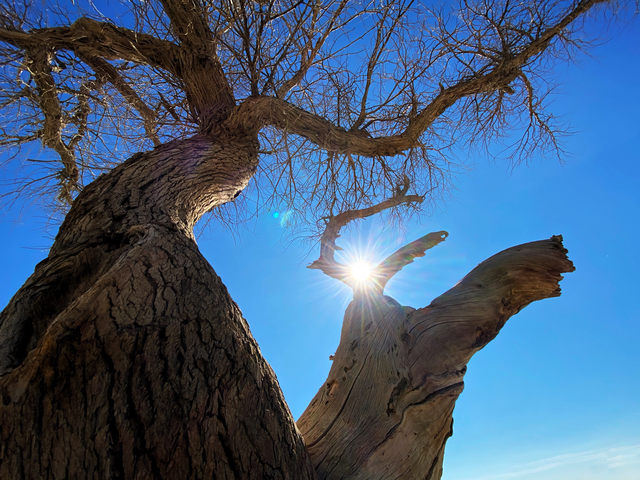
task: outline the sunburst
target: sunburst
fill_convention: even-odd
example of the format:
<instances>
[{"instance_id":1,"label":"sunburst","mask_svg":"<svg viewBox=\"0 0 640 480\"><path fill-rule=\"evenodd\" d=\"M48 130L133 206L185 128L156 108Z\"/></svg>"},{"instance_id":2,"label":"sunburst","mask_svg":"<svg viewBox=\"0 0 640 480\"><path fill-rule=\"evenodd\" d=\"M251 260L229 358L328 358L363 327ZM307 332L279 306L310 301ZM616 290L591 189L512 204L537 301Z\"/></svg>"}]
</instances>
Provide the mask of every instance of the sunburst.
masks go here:
<instances>
[{"instance_id":1,"label":"sunburst","mask_svg":"<svg viewBox=\"0 0 640 480\"><path fill-rule=\"evenodd\" d=\"M357 281L362 282L367 281L371 276L373 268L369 263L362 261L358 261L350 265L352 277Z\"/></svg>"}]
</instances>

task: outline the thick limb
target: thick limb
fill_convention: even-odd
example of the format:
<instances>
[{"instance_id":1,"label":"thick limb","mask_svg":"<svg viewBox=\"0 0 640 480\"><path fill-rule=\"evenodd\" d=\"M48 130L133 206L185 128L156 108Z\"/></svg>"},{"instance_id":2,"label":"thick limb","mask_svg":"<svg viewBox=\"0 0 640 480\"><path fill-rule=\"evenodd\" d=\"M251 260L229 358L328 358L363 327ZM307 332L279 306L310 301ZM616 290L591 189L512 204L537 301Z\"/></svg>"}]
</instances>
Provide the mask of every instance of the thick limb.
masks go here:
<instances>
[{"instance_id":1,"label":"thick limb","mask_svg":"<svg viewBox=\"0 0 640 480\"><path fill-rule=\"evenodd\" d=\"M560 236L547 240L529 243L508 249L488 259L473 270L454 287L433 301L428 307L416 310L402 306L389 297L369 291L358 291L346 312L340 342L328 378L298 422L319 479L341 478L356 479L439 479L442 472L442 461L445 443L452 432L452 414L455 402L463 389L463 380L469 358L495 337L507 320L531 302L560 295L561 273L575 270L568 258Z\"/></svg>"}]
</instances>

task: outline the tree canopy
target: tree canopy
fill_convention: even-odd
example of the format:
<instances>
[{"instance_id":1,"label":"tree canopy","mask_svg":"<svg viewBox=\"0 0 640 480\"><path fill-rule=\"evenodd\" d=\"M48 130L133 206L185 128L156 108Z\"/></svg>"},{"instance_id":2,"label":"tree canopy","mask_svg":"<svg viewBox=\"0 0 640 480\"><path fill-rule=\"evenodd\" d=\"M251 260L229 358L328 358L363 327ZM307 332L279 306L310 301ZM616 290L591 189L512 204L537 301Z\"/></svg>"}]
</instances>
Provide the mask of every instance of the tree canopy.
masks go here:
<instances>
[{"instance_id":1,"label":"tree canopy","mask_svg":"<svg viewBox=\"0 0 640 480\"><path fill-rule=\"evenodd\" d=\"M0 7L2 109L4 121L0 140L10 169L24 166L14 185L14 194L36 194L67 207L90 181L136 152L172 140L199 134L223 137L243 132L260 135L260 160L254 180L235 202L215 211L229 222L240 221L265 208L285 205L302 225L344 210L371 206L393 195L404 178L409 178L414 192L427 201L411 203L412 211L427 211L465 164L459 153L475 147L492 148L506 135L517 131L520 138L499 153L517 164L540 152L562 153L563 124L547 110L547 99L554 86L550 70L555 60L570 60L591 38L583 29L585 19L594 15L608 17L612 10L600 1L563 2L559 1L512 2L487 0L439 6L419 1L243 1L166 0L157 2L136 1L99 7L91 2L7 2Z\"/></svg>"}]
</instances>

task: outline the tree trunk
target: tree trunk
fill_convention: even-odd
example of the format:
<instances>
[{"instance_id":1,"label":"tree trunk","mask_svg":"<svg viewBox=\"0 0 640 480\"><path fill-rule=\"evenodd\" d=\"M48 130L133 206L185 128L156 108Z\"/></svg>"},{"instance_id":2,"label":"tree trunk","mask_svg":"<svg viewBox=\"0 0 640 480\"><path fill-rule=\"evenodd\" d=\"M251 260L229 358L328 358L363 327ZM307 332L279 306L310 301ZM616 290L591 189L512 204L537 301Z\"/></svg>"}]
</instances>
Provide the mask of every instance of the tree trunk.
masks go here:
<instances>
[{"instance_id":1,"label":"tree trunk","mask_svg":"<svg viewBox=\"0 0 640 480\"><path fill-rule=\"evenodd\" d=\"M257 167L257 143L253 137L223 144L198 136L188 140L172 142L132 158L88 186L75 202L46 258L0 315L0 479L315 479L391 479L440 478L444 446L451 433L451 415L470 357L496 335L507 319L532 301L559 294L560 273L573 270L559 237L515 247L492 257L425 309L414 310L376 292L357 291L345 315L342 337L329 377L298 423L308 447L290 415L272 370L263 359L243 317L218 277L199 252L191 228L204 212L234 198L246 185Z\"/></svg>"},{"instance_id":2,"label":"tree trunk","mask_svg":"<svg viewBox=\"0 0 640 480\"><path fill-rule=\"evenodd\" d=\"M0 478L9 479L315 479L313 468L271 368L265 362L242 314L209 264L199 252L191 230L203 212L232 199L245 187L257 166L257 146L253 138L218 146L202 136L175 142L135 156L89 185L76 201L61 228L47 259L42 262L0 315L0 429Z\"/></svg>"},{"instance_id":3,"label":"tree trunk","mask_svg":"<svg viewBox=\"0 0 640 480\"><path fill-rule=\"evenodd\" d=\"M445 442L452 434L452 414L455 402L463 389L463 380L470 358L496 336L507 320L531 302L560 294L561 273L575 270L558 236L549 240L530 243L505 250L482 263L453 288L422 309L401 306L394 300L377 292L375 288L357 291L345 314L341 338L328 378L298 422L319 479L377 480L418 479L435 480L441 477Z\"/></svg>"}]
</instances>

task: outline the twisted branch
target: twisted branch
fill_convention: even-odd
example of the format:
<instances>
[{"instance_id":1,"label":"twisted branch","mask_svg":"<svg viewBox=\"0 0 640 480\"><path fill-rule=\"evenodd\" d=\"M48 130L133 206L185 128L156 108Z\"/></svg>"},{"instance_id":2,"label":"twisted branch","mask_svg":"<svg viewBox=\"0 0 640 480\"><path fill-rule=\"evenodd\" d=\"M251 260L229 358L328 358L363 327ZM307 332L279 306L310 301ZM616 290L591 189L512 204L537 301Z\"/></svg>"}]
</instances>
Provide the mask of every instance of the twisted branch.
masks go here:
<instances>
[{"instance_id":1,"label":"twisted branch","mask_svg":"<svg viewBox=\"0 0 640 480\"><path fill-rule=\"evenodd\" d=\"M522 68L544 51L556 37L561 36L563 31L577 18L598 3L605 3L609 0L586 0L580 2L556 24L543 32L516 55L505 52L483 73L477 72L471 77L463 78L453 85L446 88L442 87L437 95L421 110L411 118L406 128L398 134L373 138L364 129L347 130L320 116L302 109L280 98L263 96L247 98L242 104L235 108L229 118L229 127L240 128L245 130L256 129L269 125L305 138L324 150L343 154L360 155L369 157L382 156L393 156L414 148L420 146L420 136L448 109L461 100L476 95L499 91L511 91L509 84L522 75Z\"/></svg>"},{"instance_id":2,"label":"twisted branch","mask_svg":"<svg viewBox=\"0 0 640 480\"><path fill-rule=\"evenodd\" d=\"M320 270L327 275L340 281L355 289L356 285L351 277L351 268L335 260L335 250L342 250L335 242L339 238L341 229L349 223L356 220L366 218L391 208L412 203L421 203L425 197L418 195L406 195L410 185L409 179L405 175L402 185L398 186L396 194L388 199L370 207L342 212L337 215L331 215L325 218L326 226L320 241L320 257L311 264L307 268ZM377 267L375 277L384 279L386 275L391 275L382 284L382 288L392 276L405 265L412 262L414 257L421 256L418 251L423 243L425 247L422 252L428 248L430 243L436 244L434 238L428 235L398 251L388 258ZM429 236L429 241L421 241Z\"/></svg>"},{"instance_id":3,"label":"twisted branch","mask_svg":"<svg viewBox=\"0 0 640 480\"><path fill-rule=\"evenodd\" d=\"M73 192L79 191L79 173L73 146L65 143L62 136L64 126L62 109L57 92L57 87L51 72L51 66L49 60L49 52L44 49L34 49L28 51L25 60L26 67L32 76L38 92L38 103L44 115L44 124L41 134L41 139L44 145L50 148L59 154L63 167L58 173L60 185L59 199L71 205L73 201Z\"/></svg>"},{"instance_id":4,"label":"twisted branch","mask_svg":"<svg viewBox=\"0 0 640 480\"><path fill-rule=\"evenodd\" d=\"M137 32L121 27L83 17L77 20L71 25L67 27L56 27L37 29L28 33L16 29L0 28L0 40L22 49L42 49L44 45L52 50L70 50L80 55L93 56L99 56L107 60L125 60L157 67L167 71L180 78L181 73L179 58L181 54L180 47L170 42L159 39L151 35Z\"/></svg>"}]
</instances>

